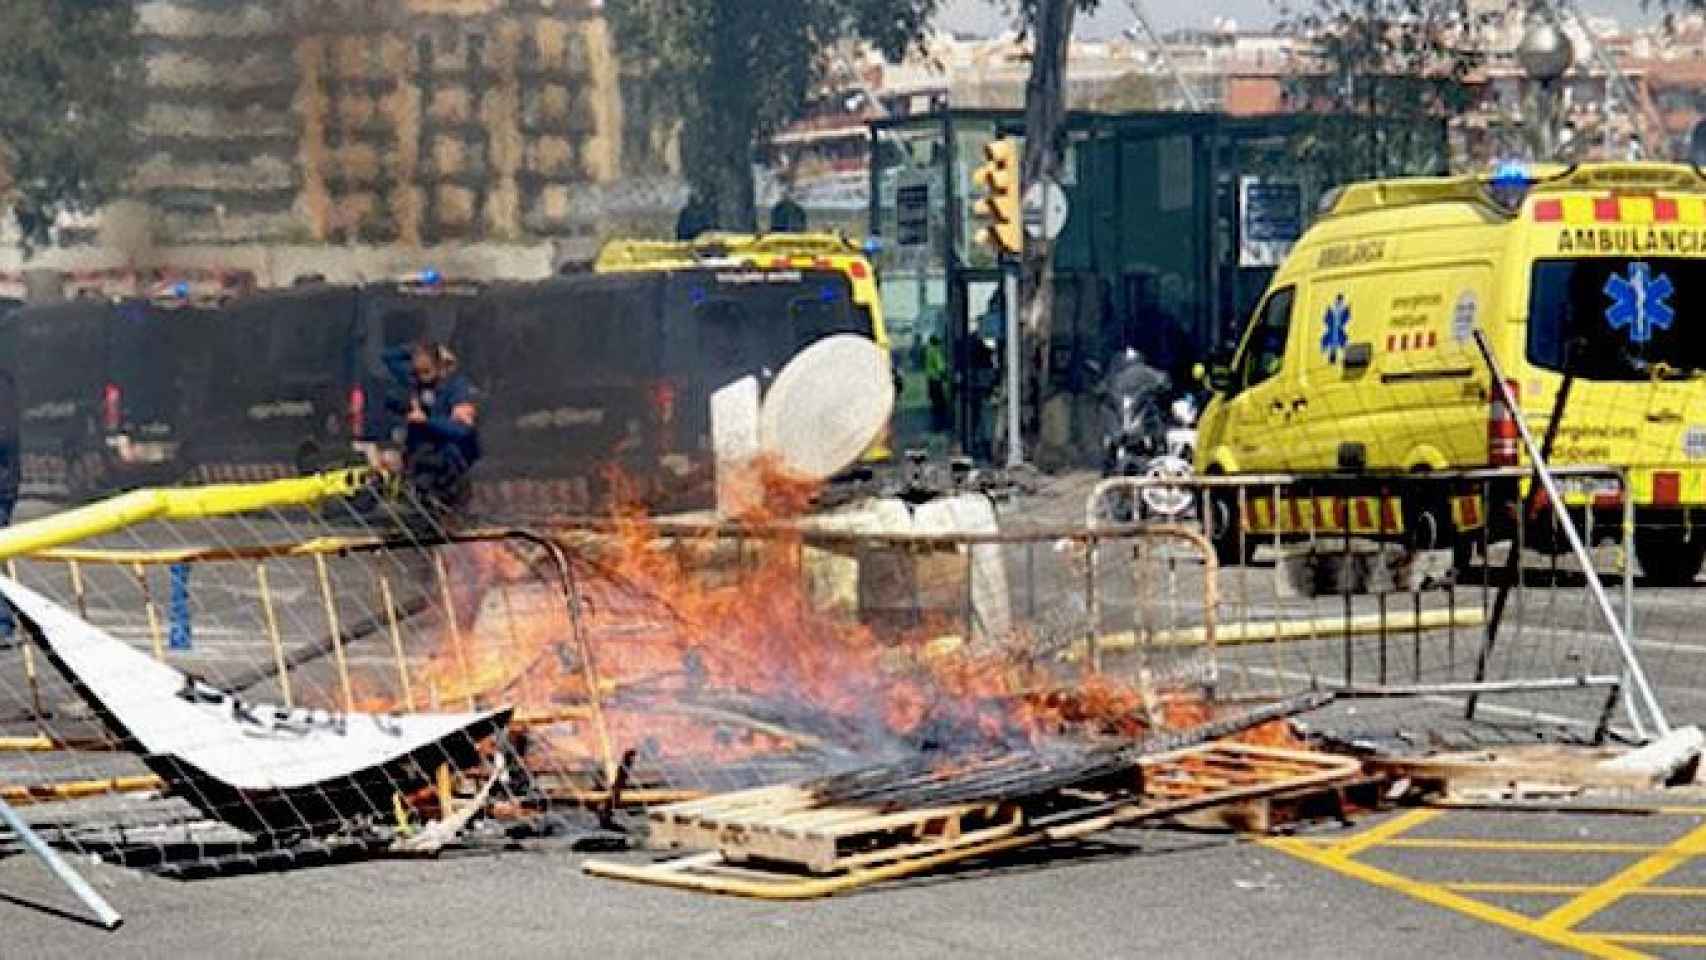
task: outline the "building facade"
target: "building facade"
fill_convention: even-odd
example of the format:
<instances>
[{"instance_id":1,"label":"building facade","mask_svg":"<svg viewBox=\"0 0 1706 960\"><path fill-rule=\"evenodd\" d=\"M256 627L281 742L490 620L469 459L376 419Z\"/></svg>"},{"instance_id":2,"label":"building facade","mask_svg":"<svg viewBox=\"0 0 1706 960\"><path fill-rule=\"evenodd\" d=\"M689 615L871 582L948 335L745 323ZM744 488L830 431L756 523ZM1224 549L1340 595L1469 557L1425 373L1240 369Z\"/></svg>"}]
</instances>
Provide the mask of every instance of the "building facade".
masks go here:
<instances>
[{"instance_id":1,"label":"building facade","mask_svg":"<svg viewBox=\"0 0 1706 960\"><path fill-rule=\"evenodd\" d=\"M166 244L336 242L412 245L571 236L591 230L619 197L629 147L650 145L625 125L620 67L599 0L148 0L138 6L147 62L139 162L131 187L153 218L152 233Z\"/></svg>"}]
</instances>

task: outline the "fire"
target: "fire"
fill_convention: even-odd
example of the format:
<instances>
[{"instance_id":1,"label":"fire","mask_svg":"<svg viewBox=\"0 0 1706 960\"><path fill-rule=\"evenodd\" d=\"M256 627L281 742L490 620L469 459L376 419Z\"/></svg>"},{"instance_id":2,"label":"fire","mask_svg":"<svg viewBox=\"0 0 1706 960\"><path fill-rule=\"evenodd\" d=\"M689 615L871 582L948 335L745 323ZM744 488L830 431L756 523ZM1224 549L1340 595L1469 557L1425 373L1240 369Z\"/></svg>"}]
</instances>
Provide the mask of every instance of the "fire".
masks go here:
<instances>
[{"instance_id":1,"label":"fire","mask_svg":"<svg viewBox=\"0 0 1706 960\"><path fill-rule=\"evenodd\" d=\"M1132 739L1213 719L1202 700L1164 698L1107 674L1068 681L1050 664L1029 654L1022 635L1000 648L971 650L966 643L940 643L957 625L927 622L898 636L884 635L815 597L806 570L837 559L794 536L773 536L774 522L803 514L810 494L796 485L769 483L775 517L760 518L743 538L669 538L640 510L618 510L612 534L574 552L574 609L542 557L508 543L459 546L451 577L470 602L414 683L417 709L432 702L454 710L467 699L514 704L524 721L528 764L537 771L581 771L608 777L624 755L661 785L681 785L682 772L735 767L806 752L863 760L1037 746L1052 738ZM1290 742L1284 722L1258 733L1258 742Z\"/></svg>"}]
</instances>

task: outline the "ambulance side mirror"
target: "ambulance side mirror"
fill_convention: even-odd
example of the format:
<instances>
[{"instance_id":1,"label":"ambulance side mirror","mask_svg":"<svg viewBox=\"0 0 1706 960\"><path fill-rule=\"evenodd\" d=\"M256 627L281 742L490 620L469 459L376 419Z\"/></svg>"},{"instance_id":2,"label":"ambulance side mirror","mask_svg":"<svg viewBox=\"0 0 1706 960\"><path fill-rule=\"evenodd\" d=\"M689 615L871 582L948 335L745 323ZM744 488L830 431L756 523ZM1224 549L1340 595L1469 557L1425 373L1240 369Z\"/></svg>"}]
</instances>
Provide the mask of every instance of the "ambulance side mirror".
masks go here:
<instances>
[{"instance_id":1,"label":"ambulance side mirror","mask_svg":"<svg viewBox=\"0 0 1706 960\"><path fill-rule=\"evenodd\" d=\"M1347 373L1359 373L1368 369L1372 362L1372 345L1366 342L1347 344L1344 356L1344 368Z\"/></svg>"},{"instance_id":2,"label":"ambulance side mirror","mask_svg":"<svg viewBox=\"0 0 1706 960\"><path fill-rule=\"evenodd\" d=\"M1193 376L1198 382L1203 384L1216 393L1224 393L1231 387L1232 381L1230 366L1219 364L1208 366L1198 363L1193 369Z\"/></svg>"}]
</instances>

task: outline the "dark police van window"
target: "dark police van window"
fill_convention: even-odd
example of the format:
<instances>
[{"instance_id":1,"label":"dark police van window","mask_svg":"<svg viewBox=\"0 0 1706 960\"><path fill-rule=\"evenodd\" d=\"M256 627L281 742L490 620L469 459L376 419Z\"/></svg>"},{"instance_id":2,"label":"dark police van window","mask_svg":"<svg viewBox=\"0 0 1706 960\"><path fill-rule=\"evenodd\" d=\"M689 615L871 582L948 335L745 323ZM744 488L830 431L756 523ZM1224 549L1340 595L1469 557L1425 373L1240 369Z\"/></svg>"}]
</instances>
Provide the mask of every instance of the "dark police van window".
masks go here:
<instances>
[{"instance_id":1,"label":"dark police van window","mask_svg":"<svg viewBox=\"0 0 1706 960\"><path fill-rule=\"evenodd\" d=\"M205 348L205 332L218 322L219 312L211 309L167 306L138 299L126 301L118 306L114 322L109 329L108 379L120 390L124 429L144 440L169 437L181 428L188 398L198 394L206 366L190 359Z\"/></svg>"},{"instance_id":2,"label":"dark police van window","mask_svg":"<svg viewBox=\"0 0 1706 960\"><path fill-rule=\"evenodd\" d=\"M764 271L741 269L707 269L674 274L669 321L671 335L679 337L682 324L693 334L686 342L698 342L702 362L709 361L713 368L776 372L796 354L822 338L842 333L873 337L871 315L853 303L850 285L845 275L830 270Z\"/></svg>"},{"instance_id":3,"label":"dark police van window","mask_svg":"<svg viewBox=\"0 0 1706 960\"><path fill-rule=\"evenodd\" d=\"M820 280L815 291L794 298L789 305L790 325L793 331L796 350L801 350L820 339L837 334L854 334L872 338L872 318L867 310L852 303L850 286L844 277L837 276Z\"/></svg>"},{"instance_id":4,"label":"dark police van window","mask_svg":"<svg viewBox=\"0 0 1706 960\"><path fill-rule=\"evenodd\" d=\"M482 468L488 476L565 476L597 474L613 456L633 445L636 437L656 447L659 439L652 434L652 397L659 384L663 343L659 297L663 284L655 277L581 275L531 284L500 285L487 293L479 310L465 316L450 344L484 398L480 430L488 458Z\"/></svg>"},{"instance_id":5,"label":"dark police van window","mask_svg":"<svg viewBox=\"0 0 1706 960\"><path fill-rule=\"evenodd\" d=\"M307 454L341 456L347 442L347 395L355 372L357 291L352 287L312 285L258 293L236 300L218 313L186 358L193 370L186 378L199 396L188 404L185 457L192 464L216 471L237 464L311 468Z\"/></svg>"},{"instance_id":6,"label":"dark police van window","mask_svg":"<svg viewBox=\"0 0 1706 960\"><path fill-rule=\"evenodd\" d=\"M754 325L745 306L739 300L718 298L695 303L690 321L697 336L699 354L714 365L742 368L761 364L763 351L748 343L754 332Z\"/></svg>"},{"instance_id":7,"label":"dark police van window","mask_svg":"<svg viewBox=\"0 0 1706 960\"><path fill-rule=\"evenodd\" d=\"M1706 305L1706 261L1687 259L1597 259L1539 261L1533 268L1527 340L1528 359L1537 366L1591 380L1644 381L1671 369L1679 373L1706 369L1706 340L1694 322Z\"/></svg>"}]
</instances>

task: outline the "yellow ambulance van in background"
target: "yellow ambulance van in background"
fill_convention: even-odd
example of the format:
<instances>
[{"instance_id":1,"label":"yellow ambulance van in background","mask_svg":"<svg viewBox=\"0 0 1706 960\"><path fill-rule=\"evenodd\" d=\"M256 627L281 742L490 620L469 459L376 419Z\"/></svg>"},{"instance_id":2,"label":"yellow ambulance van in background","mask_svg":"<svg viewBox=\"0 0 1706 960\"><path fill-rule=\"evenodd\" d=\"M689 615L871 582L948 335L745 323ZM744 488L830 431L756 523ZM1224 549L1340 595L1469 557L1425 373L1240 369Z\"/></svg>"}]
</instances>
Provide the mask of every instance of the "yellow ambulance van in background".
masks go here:
<instances>
[{"instance_id":1,"label":"yellow ambulance van in background","mask_svg":"<svg viewBox=\"0 0 1706 960\"><path fill-rule=\"evenodd\" d=\"M1200 422L1197 468L1207 474L1273 473L1381 477L1522 464L1527 458L1474 339L1483 330L1536 436L1545 435L1565 373L1574 377L1554 443L1553 465L1611 465L1629 467L1637 514L1636 553L1650 582L1692 583L1706 557L1706 299L1706 177L1690 166L1653 162L1502 168L1497 175L1406 179L1352 185L1324 198L1322 216L1300 241L1269 286L1229 367L1216 368L1209 377L1216 394ZM1434 540L1453 536L1450 503L1403 503L1393 524L1442 530ZM1248 553L1248 537L1237 537L1238 512L1223 494L1210 520L1224 559ZM1575 486L1571 506L1606 511L1604 530L1616 530L1621 506L1602 489ZM1488 504L1488 516L1514 516L1507 504Z\"/></svg>"}]
</instances>

